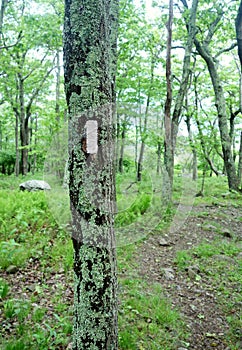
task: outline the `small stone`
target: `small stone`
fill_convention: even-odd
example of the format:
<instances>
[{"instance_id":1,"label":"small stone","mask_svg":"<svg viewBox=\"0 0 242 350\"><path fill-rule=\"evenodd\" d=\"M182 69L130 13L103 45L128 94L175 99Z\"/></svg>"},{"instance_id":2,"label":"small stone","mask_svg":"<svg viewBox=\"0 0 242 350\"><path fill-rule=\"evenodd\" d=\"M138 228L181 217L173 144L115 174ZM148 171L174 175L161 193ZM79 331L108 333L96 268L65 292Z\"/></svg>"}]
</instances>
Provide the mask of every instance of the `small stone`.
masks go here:
<instances>
[{"instance_id":1,"label":"small stone","mask_svg":"<svg viewBox=\"0 0 242 350\"><path fill-rule=\"evenodd\" d=\"M197 275L198 274L194 271L192 270L194 269L188 268L188 275L191 279L195 279Z\"/></svg>"},{"instance_id":2,"label":"small stone","mask_svg":"<svg viewBox=\"0 0 242 350\"><path fill-rule=\"evenodd\" d=\"M221 233L224 237L233 238L233 233L228 229L223 229L221 232Z\"/></svg>"},{"instance_id":3,"label":"small stone","mask_svg":"<svg viewBox=\"0 0 242 350\"><path fill-rule=\"evenodd\" d=\"M26 285L26 290L32 292L34 292L36 287L35 285L28 285L27 287Z\"/></svg>"},{"instance_id":4,"label":"small stone","mask_svg":"<svg viewBox=\"0 0 242 350\"><path fill-rule=\"evenodd\" d=\"M159 241L159 245L162 246L170 246L170 242L169 244L164 238L161 238Z\"/></svg>"},{"instance_id":5,"label":"small stone","mask_svg":"<svg viewBox=\"0 0 242 350\"><path fill-rule=\"evenodd\" d=\"M231 193L229 192L227 192L220 195L224 198L226 197L229 197Z\"/></svg>"},{"instance_id":6,"label":"small stone","mask_svg":"<svg viewBox=\"0 0 242 350\"><path fill-rule=\"evenodd\" d=\"M191 266L187 268L187 272L189 277L192 279L194 279L198 276L199 268L197 265L193 265L195 266Z\"/></svg>"},{"instance_id":7,"label":"small stone","mask_svg":"<svg viewBox=\"0 0 242 350\"><path fill-rule=\"evenodd\" d=\"M192 311L196 311L197 309L198 308L194 305L190 305L190 309L191 307Z\"/></svg>"},{"instance_id":8,"label":"small stone","mask_svg":"<svg viewBox=\"0 0 242 350\"><path fill-rule=\"evenodd\" d=\"M11 265L6 269L6 273L11 274L15 274L18 270L17 266L13 265Z\"/></svg>"},{"instance_id":9,"label":"small stone","mask_svg":"<svg viewBox=\"0 0 242 350\"><path fill-rule=\"evenodd\" d=\"M163 274L167 280L173 280L175 278L174 274L174 270L170 268L165 268L162 270Z\"/></svg>"}]
</instances>

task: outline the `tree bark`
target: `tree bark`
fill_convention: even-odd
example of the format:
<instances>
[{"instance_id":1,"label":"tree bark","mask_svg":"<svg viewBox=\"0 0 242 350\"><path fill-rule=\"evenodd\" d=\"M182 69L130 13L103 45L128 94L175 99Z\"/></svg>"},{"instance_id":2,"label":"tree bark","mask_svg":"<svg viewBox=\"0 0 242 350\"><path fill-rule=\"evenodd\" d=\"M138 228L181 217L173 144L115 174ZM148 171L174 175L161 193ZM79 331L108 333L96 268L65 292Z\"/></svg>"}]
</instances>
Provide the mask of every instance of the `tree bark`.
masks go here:
<instances>
[{"instance_id":1,"label":"tree bark","mask_svg":"<svg viewBox=\"0 0 242 350\"><path fill-rule=\"evenodd\" d=\"M186 122L188 134L189 142L192 152L193 157L192 166L192 177L193 181L196 181L197 179L197 154L196 147L194 143L191 127L191 117L188 112L185 122Z\"/></svg>"},{"instance_id":2,"label":"tree bark","mask_svg":"<svg viewBox=\"0 0 242 350\"><path fill-rule=\"evenodd\" d=\"M147 129L148 115L149 112L150 96L148 92L146 107L144 118L144 126L142 131L141 132L141 145L138 159L137 170L137 181L141 181L142 179L143 162L144 156L145 144L145 140L147 136L146 133L147 133ZM153 81L153 75L152 78L151 85ZM140 125L141 129L143 128Z\"/></svg>"},{"instance_id":3,"label":"tree bark","mask_svg":"<svg viewBox=\"0 0 242 350\"><path fill-rule=\"evenodd\" d=\"M170 200L171 196L172 187L173 181L173 153L172 146L171 123L171 115L172 93L172 80L171 75L172 77L171 66L171 54L172 34L173 12L173 1L171 0L169 2L169 18L167 24L167 41L166 64L166 96L164 116L165 139L164 142L164 163L165 167L164 169L163 190L163 194L168 201Z\"/></svg>"},{"instance_id":4,"label":"tree bark","mask_svg":"<svg viewBox=\"0 0 242 350\"><path fill-rule=\"evenodd\" d=\"M24 90L24 81L21 73L18 73L19 102L20 106L20 132L21 150L20 171L22 175L26 175L28 171L28 155L29 135L29 127L28 123L30 119L25 117L25 111Z\"/></svg>"},{"instance_id":5,"label":"tree bark","mask_svg":"<svg viewBox=\"0 0 242 350\"><path fill-rule=\"evenodd\" d=\"M151 59L150 78L149 87L147 95L146 106L145 111L143 129L142 126L141 119L140 122L141 144L137 167L137 181L141 181L142 177L143 163L145 147L145 142L147 135L147 127L149 112L150 103L151 97L151 93L153 85L154 78L155 58L152 52L151 55ZM140 110L141 112L141 107Z\"/></svg>"},{"instance_id":6,"label":"tree bark","mask_svg":"<svg viewBox=\"0 0 242 350\"><path fill-rule=\"evenodd\" d=\"M15 174L17 178L19 175L19 116L16 110L15 115L15 150L16 154L15 167Z\"/></svg>"},{"instance_id":7,"label":"tree bark","mask_svg":"<svg viewBox=\"0 0 242 350\"><path fill-rule=\"evenodd\" d=\"M4 14L8 1L9 0L2 0L1 4L0 15L0 37L2 34L2 30L3 24Z\"/></svg>"},{"instance_id":8,"label":"tree bark","mask_svg":"<svg viewBox=\"0 0 242 350\"><path fill-rule=\"evenodd\" d=\"M116 291L117 287L115 242L113 217L115 194L114 171L114 136L113 103L115 99L114 87L115 83L116 49L118 6L118 0L105 1L85 0L81 2L77 0L65 0L64 48L64 63L65 89L69 115L69 188L72 217L72 236L74 251L74 311L73 350L117 350L117 300Z\"/></svg>"},{"instance_id":9,"label":"tree bark","mask_svg":"<svg viewBox=\"0 0 242 350\"><path fill-rule=\"evenodd\" d=\"M240 134L240 144L239 155L238 170L238 175L239 183L241 183L242 175L242 131Z\"/></svg>"},{"instance_id":10,"label":"tree bark","mask_svg":"<svg viewBox=\"0 0 242 350\"><path fill-rule=\"evenodd\" d=\"M157 160L156 173L158 176L161 172L162 167L161 164L161 160L162 148L162 144L159 140L158 142L157 145Z\"/></svg>"},{"instance_id":11,"label":"tree bark","mask_svg":"<svg viewBox=\"0 0 242 350\"><path fill-rule=\"evenodd\" d=\"M238 48L238 55L239 57L241 70L240 75L240 109L242 112L242 2L241 0L235 24L236 32L236 36Z\"/></svg>"},{"instance_id":12,"label":"tree bark","mask_svg":"<svg viewBox=\"0 0 242 350\"><path fill-rule=\"evenodd\" d=\"M127 120L126 121L127 117L125 115L124 117L124 121L122 122L121 131L121 140L120 149L118 165L118 171L121 173L123 173L123 164L124 156L125 140L126 136Z\"/></svg>"},{"instance_id":13,"label":"tree bark","mask_svg":"<svg viewBox=\"0 0 242 350\"><path fill-rule=\"evenodd\" d=\"M60 81L61 75L60 57L60 53L58 49L57 51L56 56L56 64L57 68L56 75L56 98L55 105L56 121L58 125L60 121L60 91L61 79Z\"/></svg>"}]
</instances>

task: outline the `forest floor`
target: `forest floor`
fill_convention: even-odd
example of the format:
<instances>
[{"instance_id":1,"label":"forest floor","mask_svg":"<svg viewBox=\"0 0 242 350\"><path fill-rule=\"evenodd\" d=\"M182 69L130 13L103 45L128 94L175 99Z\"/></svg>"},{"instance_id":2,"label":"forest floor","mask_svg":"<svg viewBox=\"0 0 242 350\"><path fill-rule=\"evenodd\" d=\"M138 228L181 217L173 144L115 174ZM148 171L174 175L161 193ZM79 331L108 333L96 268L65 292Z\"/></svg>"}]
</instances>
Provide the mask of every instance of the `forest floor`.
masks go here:
<instances>
[{"instance_id":1,"label":"forest floor","mask_svg":"<svg viewBox=\"0 0 242 350\"><path fill-rule=\"evenodd\" d=\"M241 207L228 206L221 203L216 205L208 204L201 204L194 207L182 228L175 232L164 233L162 237L158 234L151 235L142 245L138 253L140 267L139 272L142 277L153 283L154 281L161 284L164 294L172 301L172 305L181 312L190 332L189 342L189 349L200 350L217 349L221 350L230 349L226 337L230 327L227 321L231 313L240 320L235 326L238 337L237 347L242 350L242 329L241 318L242 300L237 298L242 292L242 285L233 278L233 268L242 258L242 225L241 218L242 212ZM223 247L230 247L233 241L240 251L232 257L224 251ZM223 303L227 298L227 306ZM225 291L225 300L222 296ZM241 266L239 270L242 273Z\"/></svg>"},{"instance_id":2,"label":"forest floor","mask_svg":"<svg viewBox=\"0 0 242 350\"><path fill-rule=\"evenodd\" d=\"M207 350L211 349L226 350L242 349L242 226L242 210L241 203L236 203L236 197L231 200L222 198L214 202L201 199L193 207L182 227L171 231L167 228L158 229L151 233L143 240L134 244L133 248L123 247L123 253L130 257L124 257L128 262L127 266L122 267L122 261L119 261L119 278L124 292L120 293L120 307L121 317L128 317L121 326L121 338L124 329L129 337L136 322L141 322L137 327L137 338L132 346L128 339L125 346L121 341L120 349L151 350L155 349L187 350ZM62 350L70 348L71 337L73 292L72 287L72 258L71 243L64 247L62 241L55 242L55 227L43 223L40 232L44 240L41 249L36 247L35 254L28 257L25 264L10 271L5 269L0 269L0 279L8 284L8 291L4 292L2 287L0 299L2 310L0 314L1 334L4 339L0 345L11 344L5 346L3 350L54 349ZM163 347L160 339L157 346L151 343L156 337L156 332L163 327L158 322L153 335L151 326L156 324L155 317L151 316L145 318L141 315L143 309L148 313L152 306L141 305L140 310L136 304L132 309L130 300L125 304L122 299L128 298L128 289L131 281L138 277L142 281L146 281L148 289L155 284L159 286L162 294L179 314L185 326L186 338L181 335L182 341L177 334L173 344L169 346L169 326L165 327L168 333L167 344ZM69 262L66 262L64 255L69 250ZM131 291L131 299L137 294L135 289ZM37 198L40 204L42 199ZM177 323L177 329L181 329Z\"/></svg>"}]
</instances>

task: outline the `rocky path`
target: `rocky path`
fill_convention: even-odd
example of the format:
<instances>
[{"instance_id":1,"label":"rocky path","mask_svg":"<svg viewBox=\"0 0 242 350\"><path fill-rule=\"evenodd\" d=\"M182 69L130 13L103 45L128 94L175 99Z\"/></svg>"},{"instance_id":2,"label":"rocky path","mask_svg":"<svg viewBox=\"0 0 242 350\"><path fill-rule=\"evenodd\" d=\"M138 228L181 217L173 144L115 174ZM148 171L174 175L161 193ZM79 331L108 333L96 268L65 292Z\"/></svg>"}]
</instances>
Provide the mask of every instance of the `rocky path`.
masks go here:
<instances>
[{"instance_id":1,"label":"rocky path","mask_svg":"<svg viewBox=\"0 0 242 350\"><path fill-rule=\"evenodd\" d=\"M227 350L232 349L228 343L226 337L229 328L226 320L226 316L218 300L218 294L217 286L212 283L212 276L208 274L209 268L205 271L201 271L194 258L185 269L179 268L175 262L176 256L178 251L191 249L202 242L210 242L219 238L227 242L234 240L238 246L242 247L241 243L242 235L241 208L230 207L210 206L202 205L194 207L189 217L181 229L176 232L163 234L155 233L148 238L140 248L139 253L139 263L140 269L139 274L144 278L151 282L156 282L162 285L165 295L172 301L172 305L178 309L182 314L187 326L188 332L191 334L187 348L195 350L207 350L212 349ZM241 259L241 252L239 256L231 257L220 254L213 255L213 258L226 264L228 269L233 265L237 263L237 257ZM228 281L227 288L232 290L236 288L241 290L242 286L234 286L233 283ZM234 313L241 317L241 305L235 305ZM242 332L241 337L240 344L236 344L236 349L242 347ZM178 349L185 350L184 346ZM238 329L237 333L242 331Z\"/></svg>"}]
</instances>

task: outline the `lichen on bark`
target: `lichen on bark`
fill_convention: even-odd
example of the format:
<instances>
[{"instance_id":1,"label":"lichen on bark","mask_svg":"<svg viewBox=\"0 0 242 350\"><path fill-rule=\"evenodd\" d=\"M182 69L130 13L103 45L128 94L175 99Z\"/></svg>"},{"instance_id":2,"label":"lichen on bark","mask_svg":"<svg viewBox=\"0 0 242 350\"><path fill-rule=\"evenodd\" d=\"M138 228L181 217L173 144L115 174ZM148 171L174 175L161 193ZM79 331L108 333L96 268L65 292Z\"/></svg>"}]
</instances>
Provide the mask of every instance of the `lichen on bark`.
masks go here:
<instances>
[{"instance_id":1,"label":"lichen on bark","mask_svg":"<svg viewBox=\"0 0 242 350\"><path fill-rule=\"evenodd\" d=\"M72 236L74 251L74 273L75 277L74 288L74 315L73 350L103 349L117 350L117 295L116 259L114 229L114 195L115 191L113 162L114 158L113 141L113 110L115 73L114 68L116 64L115 43L117 36L117 20L118 0L103 1L85 0L81 1L65 0L64 53L65 88L69 117L69 183L70 203L72 215ZM87 154L87 136L86 127L87 121L92 121L97 125L98 133L97 139L98 145L96 154Z\"/></svg>"}]
</instances>

